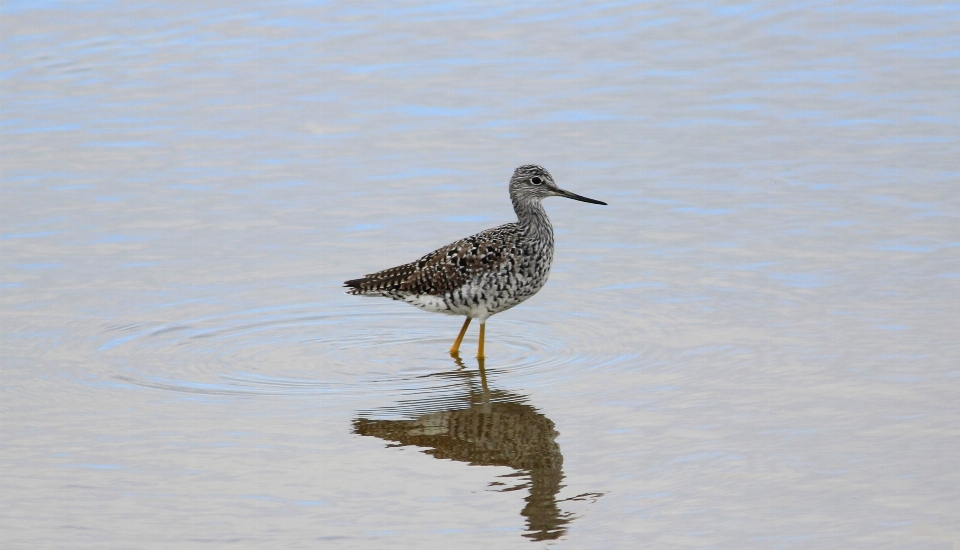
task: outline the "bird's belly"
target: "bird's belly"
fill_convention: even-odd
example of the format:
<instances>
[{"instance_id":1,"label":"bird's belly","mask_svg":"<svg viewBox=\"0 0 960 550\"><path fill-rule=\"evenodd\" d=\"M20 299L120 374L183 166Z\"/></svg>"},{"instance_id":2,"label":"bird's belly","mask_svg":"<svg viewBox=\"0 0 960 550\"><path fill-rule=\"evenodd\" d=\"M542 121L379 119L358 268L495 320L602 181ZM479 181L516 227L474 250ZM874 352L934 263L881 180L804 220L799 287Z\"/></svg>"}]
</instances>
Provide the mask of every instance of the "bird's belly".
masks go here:
<instances>
[{"instance_id":1,"label":"bird's belly","mask_svg":"<svg viewBox=\"0 0 960 550\"><path fill-rule=\"evenodd\" d=\"M422 294L409 294L398 298L405 302L427 311L466 316L484 321L492 315L505 311L523 302L541 289L546 279L534 281L506 281L515 283L507 286L502 279L495 284L483 284L487 281L477 281L466 284L457 289L440 295Z\"/></svg>"},{"instance_id":2,"label":"bird's belly","mask_svg":"<svg viewBox=\"0 0 960 550\"><path fill-rule=\"evenodd\" d=\"M542 288L546 281L546 277L527 277L520 274L512 274L506 277L502 275L483 277L462 286L454 291L445 294L445 300L451 312L458 315L464 315L484 321L490 316L507 310L521 303L534 295Z\"/></svg>"},{"instance_id":3,"label":"bird's belly","mask_svg":"<svg viewBox=\"0 0 960 550\"><path fill-rule=\"evenodd\" d=\"M458 312L451 310L443 295L421 294L408 294L398 298L405 302L427 311L451 314L459 314Z\"/></svg>"}]
</instances>

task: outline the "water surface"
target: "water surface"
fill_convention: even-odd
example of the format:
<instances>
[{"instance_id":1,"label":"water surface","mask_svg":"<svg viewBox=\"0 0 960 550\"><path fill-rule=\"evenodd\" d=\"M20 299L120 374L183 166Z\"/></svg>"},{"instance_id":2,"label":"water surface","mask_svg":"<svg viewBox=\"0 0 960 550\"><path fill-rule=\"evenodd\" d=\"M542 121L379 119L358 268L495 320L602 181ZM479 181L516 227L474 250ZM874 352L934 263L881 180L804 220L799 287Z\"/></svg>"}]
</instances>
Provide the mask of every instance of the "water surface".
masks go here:
<instances>
[{"instance_id":1,"label":"water surface","mask_svg":"<svg viewBox=\"0 0 960 550\"><path fill-rule=\"evenodd\" d=\"M328 548L848 548L946 549L960 546L960 406L960 197L959 9L949 2L557 3L542 5L411 3L399 5L7 2L3 9L0 260L3 546L14 548L321 547ZM462 322L395 302L342 295L341 281L407 261L463 236L513 219L505 185L514 167L530 162L548 167L561 187L610 203L606 208L555 198L545 202L558 236L551 281L534 299L489 320L486 363L475 360L476 326L457 361L445 354Z\"/></svg>"}]
</instances>

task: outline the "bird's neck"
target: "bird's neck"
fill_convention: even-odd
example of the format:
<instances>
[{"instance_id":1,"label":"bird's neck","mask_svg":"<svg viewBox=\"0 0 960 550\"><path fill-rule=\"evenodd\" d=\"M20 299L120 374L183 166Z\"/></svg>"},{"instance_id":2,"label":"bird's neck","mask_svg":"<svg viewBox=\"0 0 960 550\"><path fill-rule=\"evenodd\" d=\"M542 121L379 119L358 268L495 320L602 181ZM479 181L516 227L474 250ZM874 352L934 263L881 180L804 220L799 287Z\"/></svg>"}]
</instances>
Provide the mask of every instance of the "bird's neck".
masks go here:
<instances>
[{"instance_id":1,"label":"bird's neck","mask_svg":"<svg viewBox=\"0 0 960 550\"><path fill-rule=\"evenodd\" d=\"M514 208L518 218L518 223L524 233L538 240L548 240L552 242L553 238L553 233L552 226L540 201L532 202L526 202L514 201Z\"/></svg>"}]
</instances>

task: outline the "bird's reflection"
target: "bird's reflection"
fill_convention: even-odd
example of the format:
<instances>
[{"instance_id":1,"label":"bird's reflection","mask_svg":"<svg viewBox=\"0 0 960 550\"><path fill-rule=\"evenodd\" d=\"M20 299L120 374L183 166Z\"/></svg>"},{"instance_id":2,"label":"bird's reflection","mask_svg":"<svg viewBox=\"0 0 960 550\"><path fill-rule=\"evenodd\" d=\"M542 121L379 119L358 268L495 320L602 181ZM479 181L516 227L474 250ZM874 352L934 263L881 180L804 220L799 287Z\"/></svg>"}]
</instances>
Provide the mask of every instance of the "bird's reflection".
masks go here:
<instances>
[{"instance_id":1,"label":"bird's reflection","mask_svg":"<svg viewBox=\"0 0 960 550\"><path fill-rule=\"evenodd\" d=\"M524 402L524 396L488 387L486 372L481 358L478 371L466 369L459 357L455 357L458 370L434 375L453 381L453 393L422 399L403 401L396 406L362 413L353 422L354 433L373 436L402 445L413 445L429 448L423 452L440 459L451 459L475 465L507 466L518 471L503 477L519 478L520 485L498 489L502 491L529 489L521 515L525 517L528 531L523 536L536 540L556 539L564 534L573 514L561 512L556 497L561 488L563 456L556 441L558 434L552 421ZM378 420L370 417L388 415L410 418L403 420ZM577 500L596 495L581 495ZM507 484L498 482L490 485L502 486Z\"/></svg>"}]
</instances>

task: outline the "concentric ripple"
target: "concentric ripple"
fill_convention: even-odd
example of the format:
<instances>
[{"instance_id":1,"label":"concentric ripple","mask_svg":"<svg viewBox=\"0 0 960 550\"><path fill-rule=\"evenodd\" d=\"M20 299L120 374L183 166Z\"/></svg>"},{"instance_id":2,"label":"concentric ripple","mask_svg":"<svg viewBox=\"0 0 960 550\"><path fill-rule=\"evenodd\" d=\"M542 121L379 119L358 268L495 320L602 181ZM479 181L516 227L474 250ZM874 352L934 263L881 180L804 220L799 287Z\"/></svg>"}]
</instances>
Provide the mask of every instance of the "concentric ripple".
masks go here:
<instances>
[{"instance_id":1,"label":"concentric ripple","mask_svg":"<svg viewBox=\"0 0 960 550\"><path fill-rule=\"evenodd\" d=\"M99 346L99 351L117 359L121 372L114 375L113 382L152 389L211 395L311 395L354 394L383 391L412 395L451 392L451 380L433 375L477 367L475 358L456 363L446 352L459 325L459 318L424 314L416 309L368 300L348 300L250 309L168 323L149 323L107 328L110 337ZM587 369L607 368L634 359L637 355L610 355L597 346L574 350L547 326L516 319L496 319L488 331L486 371L491 378L507 377L516 384L540 383ZM476 334L462 345L465 352L474 350Z\"/></svg>"}]
</instances>

